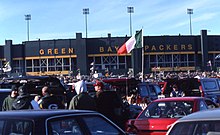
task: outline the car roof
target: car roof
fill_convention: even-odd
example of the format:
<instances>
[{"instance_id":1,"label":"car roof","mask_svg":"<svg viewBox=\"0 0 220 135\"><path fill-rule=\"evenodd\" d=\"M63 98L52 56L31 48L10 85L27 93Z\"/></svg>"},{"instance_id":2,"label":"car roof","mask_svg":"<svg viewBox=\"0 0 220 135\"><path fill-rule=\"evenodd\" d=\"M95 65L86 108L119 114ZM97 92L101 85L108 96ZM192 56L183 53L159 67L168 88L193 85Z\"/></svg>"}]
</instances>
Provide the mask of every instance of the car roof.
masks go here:
<instances>
[{"instance_id":1,"label":"car roof","mask_svg":"<svg viewBox=\"0 0 220 135\"><path fill-rule=\"evenodd\" d=\"M18 80L21 79L19 80L28 79L42 79L49 78L52 76L19 76L19 77L5 78L7 80Z\"/></svg>"},{"instance_id":2,"label":"car roof","mask_svg":"<svg viewBox=\"0 0 220 135\"><path fill-rule=\"evenodd\" d=\"M201 78L198 80L218 80L218 78Z\"/></svg>"},{"instance_id":3,"label":"car roof","mask_svg":"<svg viewBox=\"0 0 220 135\"><path fill-rule=\"evenodd\" d=\"M89 114L87 113L92 114L99 114L94 111L84 110L69 110L61 109L53 110L47 109L43 110L42 109L38 110L20 110L8 111L4 111L0 112L0 119L4 118L11 119L23 118L26 119L34 119L47 118L55 116L68 115L76 115Z\"/></svg>"},{"instance_id":4,"label":"car roof","mask_svg":"<svg viewBox=\"0 0 220 135\"><path fill-rule=\"evenodd\" d=\"M141 82L137 85L158 85L159 87L158 83L152 82Z\"/></svg>"},{"instance_id":5,"label":"car roof","mask_svg":"<svg viewBox=\"0 0 220 135\"><path fill-rule=\"evenodd\" d=\"M138 80L135 78L106 78L101 80L104 81L102 82L108 83L112 85L122 86L126 86L126 84L134 85L138 85L136 84L140 83L140 80Z\"/></svg>"},{"instance_id":6,"label":"car roof","mask_svg":"<svg viewBox=\"0 0 220 135\"><path fill-rule=\"evenodd\" d=\"M31 94L41 94L41 89L46 85L48 85L52 91L50 91L54 94L59 95L64 95L66 91L65 87L63 85L59 79L57 77L53 76L20 76L22 77L6 78L5 78L1 84L1 88L10 88L13 86L11 85L16 85L18 87L24 84L27 85L27 86L29 90L27 91Z\"/></svg>"},{"instance_id":7,"label":"car roof","mask_svg":"<svg viewBox=\"0 0 220 135\"><path fill-rule=\"evenodd\" d=\"M17 82L15 83L23 81L23 83L27 83L24 81L31 82L37 82L41 81L43 82L47 81L51 82L54 81L56 82L61 81L59 79L54 76L23 76L19 77L15 77L7 78L4 79L4 83L7 82Z\"/></svg>"},{"instance_id":8,"label":"car roof","mask_svg":"<svg viewBox=\"0 0 220 135\"><path fill-rule=\"evenodd\" d=\"M11 89L4 88L0 88L0 93L5 92L11 92Z\"/></svg>"},{"instance_id":9,"label":"car roof","mask_svg":"<svg viewBox=\"0 0 220 135\"><path fill-rule=\"evenodd\" d=\"M178 122L191 121L200 121L215 120L220 120L220 114L219 116L220 112L220 108L216 108L218 109L210 109L206 110L193 113L183 117L184 118L179 119Z\"/></svg>"},{"instance_id":10,"label":"car roof","mask_svg":"<svg viewBox=\"0 0 220 135\"><path fill-rule=\"evenodd\" d=\"M174 101L191 101L205 99L204 97L169 97L167 98L163 98L155 100L154 102L161 102Z\"/></svg>"}]
</instances>

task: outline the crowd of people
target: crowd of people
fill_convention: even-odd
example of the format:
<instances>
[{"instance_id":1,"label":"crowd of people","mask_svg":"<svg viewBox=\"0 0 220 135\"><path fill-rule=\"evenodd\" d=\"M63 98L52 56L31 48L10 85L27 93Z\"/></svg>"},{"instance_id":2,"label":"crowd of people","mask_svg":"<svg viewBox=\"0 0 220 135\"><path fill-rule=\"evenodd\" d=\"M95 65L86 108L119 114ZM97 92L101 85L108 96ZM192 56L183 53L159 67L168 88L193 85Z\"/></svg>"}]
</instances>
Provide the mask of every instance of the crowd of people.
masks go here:
<instances>
[{"instance_id":1,"label":"crowd of people","mask_svg":"<svg viewBox=\"0 0 220 135\"><path fill-rule=\"evenodd\" d=\"M195 71L177 72L170 72L159 71L155 72L151 72L144 75L144 81L148 81L157 82L166 79L176 78L180 79L187 78L215 78L220 77L220 72L208 71L203 71L205 72L199 71ZM103 78L120 78L127 77L127 78L131 77L136 78L140 80L141 80L142 76L141 73L136 74L138 75L128 75L124 74L120 75L108 74L108 76L103 75ZM58 78L65 84L66 84L77 81L77 76L71 76L57 75L57 79ZM86 81L93 81L94 78L90 76L84 76L86 77Z\"/></svg>"},{"instance_id":2,"label":"crowd of people","mask_svg":"<svg viewBox=\"0 0 220 135\"><path fill-rule=\"evenodd\" d=\"M24 84L24 85L18 87L18 89L14 84L12 87L10 95L4 99L2 107L2 111L16 110L29 109L63 109L65 108L60 99L53 95L50 95L49 87L48 86L44 86L42 89L42 95L41 97L38 95L34 97L30 95L28 91L28 87Z\"/></svg>"},{"instance_id":3,"label":"crowd of people","mask_svg":"<svg viewBox=\"0 0 220 135\"><path fill-rule=\"evenodd\" d=\"M2 111L14 110L31 109L67 109L72 110L76 109L85 110L90 110L99 112L104 115L123 128L125 122L129 117L122 100L120 96L117 95L117 93L109 93L112 91L105 91L103 82L99 80L95 81L94 88L96 93L93 96L89 95L85 81L94 81L92 78L83 78L77 79L76 77L68 76L56 76L65 84L72 82L75 82L67 96L66 104L58 97L52 94L49 86L43 86L41 95L38 95L33 98L28 92L28 88L25 84L21 86L17 87L16 86L12 86L10 95L4 99L2 107ZM196 78L213 77L217 77L220 75L216 72L188 72L170 73L166 73L161 72L157 73L145 74L145 81L160 81L161 79L174 78ZM173 85L173 90L170 94L170 97L175 97L184 96L184 92L178 89L177 85ZM138 79L141 76L137 76Z\"/></svg>"},{"instance_id":4,"label":"crowd of people","mask_svg":"<svg viewBox=\"0 0 220 135\"><path fill-rule=\"evenodd\" d=\"M60 98L55 95L52 94L49 86L43 86L41 90L41 95L37 95L33 97L33 96L28 93L28 88L25 83L21 86L17 87L15 85L13 86L12 87L10 95L4 99L2 107L2 111L16 110L31 109L58 109L81 110L90 110L99 112L113 121L117 124L122 128L123 128L125 120L127 119L122 118L123 104L121 99L115 92L115 97L112 96L112 93L109 93L109 91L105 91L104 88L104 83L100 81L96 81L93 86L94 86L95 92L94 96L89 95L86 83L84 79L80 80L78 80L72 87L75 93L71 95L70 100L66 101L66 103L63 103L63 102Z\"/></svg>"}]
</instances>

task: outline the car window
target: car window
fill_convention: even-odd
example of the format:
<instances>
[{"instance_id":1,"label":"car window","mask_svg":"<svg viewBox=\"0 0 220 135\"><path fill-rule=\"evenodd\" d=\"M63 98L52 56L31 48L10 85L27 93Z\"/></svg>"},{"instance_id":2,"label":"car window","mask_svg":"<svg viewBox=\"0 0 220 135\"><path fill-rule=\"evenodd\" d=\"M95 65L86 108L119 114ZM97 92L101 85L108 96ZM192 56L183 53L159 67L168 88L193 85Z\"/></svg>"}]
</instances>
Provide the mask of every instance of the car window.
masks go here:
<instances>
[{"instance_id":1,"label":"car window","mask_svg":"<svg viewBox=\"0 0 220 135\"><path fill-rule=\"evenodd\" d=\"M158 85L154 85L154 89L155 89L157 94L161 94L161 89Z\"/></svg>"},{"instance_id":2,"label":"car window","mask_svg":"<svg viewBox=\"0 0 220 135\"><path fill-rule=\"evenodd\" d=\"M112 126L109 122L102 118L97 116L86 116L88 117L83 117L83 119L85 122L90 131L91 135L95 135L99 134L102 135L100 134L107 135L120 135L121 133L116 127ZM95 121L95 125L94 123Z\"/></svg>"},{"instance_id":3,"label":"car window","mask_svg":"<svg viewBox=\"0 0 220 135\"><path fill-rule=\"evenodd\" d=\"M212 108L218 108L218 106L213 102L209 100L205 100L206 103L209 109Z\"/></svg>"},{"instance_id":4,"label":"car window","mask_svg":"<svg viewBox=\"0 0 220 135\"><path fill-rule=\"evenodd\" d=\"M214 120L216 121L203 121L185 122L177 123L172 129L169 134L170 135L177 135L175 134L182 135L211 135L211 134L215 135L220 134L220 130L219 125L220 127L220 121L218 120Z\"/></svg>"},{"instance_id":5,"label":"car window","mask_svg":"<svg viewBox=\"0 0 220 135\"><path fill-rule=\"evenodd\" d=\"M14 119L10 120L6 119L8 120L0 120L0 135L32 135L33 133L33 123L32 121L24 120L17 120L19 119L12 120Z\"/></svg>"},{"instance_id":6,"label":"car window","mask_svg":"<svg viewBox=\"0 0 220 135\"><path fill-rule=\"evenodd\" d=\"M99 116L92 115L90 116L71 117L64 117L56 119L52 119L48 121L48 134L57 135L82 135L86 133L90 132L91 135L103 134L104 135L120 135L121 131L107 121L103 118ZM86 131L87 128L90 131Z\"/></svg>"},{"instance_id":7,"label":"car window","mask_svg":"<svg viewBox=\"0 0 220 135\"><path fill-rule=\"evenodd\" d=\"M152 96L157 96L157 94L153 85L149 85L149 89L151 97Z\"/></svg>"},{"instance_id":8,"label":"car window","mask_svg":"<svg viewBox=\"0 0 220 135\"><path fill-rule=\"evenodd\" d=\"M207 110L208 109L206 105L207 104L203 102L205 101L201 101L199 105L199 110Z\"/></svg>"},{"instance_id":9,"label":"car window","mask_svg":"<svg viewBox=\"0 0 220 135\"><path fill-rule=\"evenodd\" d=\"M181 101L175 102L171 101L169 102L153 102L143 111L139 117L140 118L157 118L161 117L170 118L179 118L192 113L193 103L194 102L188 101Z\"/></svg>"},{"instance_id":10,"label":"car window","mask_svg":"<svg viewBox=\"0 0 220 135\"><path fill-rule=\"evenodd\" d=\"M81 135L83 134L78 123L77 122L74 118L62 118L64 119L59 119L53 120L48 122L50 128L47 128L51 130L48 130L48 134L59 135Z\"/></svg>"},{"instance_id":11,"label":"car window","mask_svg":"<svg viewBox=\"0 0 220 135\"><path fill-rule=\"evenodd\" d=\"M218 79L218 83L220 87L220 79Z\"/></svg>"},{"instance_id":12,"label":"car window","mask_svg":"<svg viewBox=\"0 0 220 135\"><path fill-rule=\"evenodd\" d=\"M141 97L144 97L149 96L148 92L147 91L147 87L143 85L140 85L139 88L139 92Z\"/></svg>"},{"instance_id":13,"label":"car window","mask_svg":"<svg viewBox=\"0 0 220 135\"><path fill-rule=\"evenodd\" d=\"M193 123L181 122L183 123L179 123L175 124L175 125L170 132L169 135L193 135L193 133L195 126Z\"/></svg>"},{"instance_id":14,"label":"car window","mask_svg":"<svg viewBox=\"0 0 220 135\"><path fill-rule=\"evenodd\" d=\"M217 90L218 89L218 85L216 81L212 80L214 81L209 80L211 81L203 81L204 91L208 91Z\"/></svg>"}]
</instances>

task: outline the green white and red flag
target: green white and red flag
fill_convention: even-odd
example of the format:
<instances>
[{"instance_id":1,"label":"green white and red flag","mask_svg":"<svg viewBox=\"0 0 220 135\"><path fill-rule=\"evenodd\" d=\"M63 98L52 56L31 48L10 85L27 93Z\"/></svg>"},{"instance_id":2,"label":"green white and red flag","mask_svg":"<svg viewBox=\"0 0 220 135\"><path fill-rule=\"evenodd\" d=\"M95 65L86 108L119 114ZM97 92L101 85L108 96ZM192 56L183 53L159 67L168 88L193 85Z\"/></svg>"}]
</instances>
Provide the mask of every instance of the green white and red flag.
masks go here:
<instances>
[{"instance_id":1,"label":"green white and red flag","mask_svg":"<svg viewBox=\"0 0 220 135\"><path fill-rule=\"evenodd\" d=\"M130 53L133 49L138 48L142 48L142 28L140 31L136 32L136 34L134 35L128 40L118 49L117 54L125 54Z\"/></svg>"}]
</instances>

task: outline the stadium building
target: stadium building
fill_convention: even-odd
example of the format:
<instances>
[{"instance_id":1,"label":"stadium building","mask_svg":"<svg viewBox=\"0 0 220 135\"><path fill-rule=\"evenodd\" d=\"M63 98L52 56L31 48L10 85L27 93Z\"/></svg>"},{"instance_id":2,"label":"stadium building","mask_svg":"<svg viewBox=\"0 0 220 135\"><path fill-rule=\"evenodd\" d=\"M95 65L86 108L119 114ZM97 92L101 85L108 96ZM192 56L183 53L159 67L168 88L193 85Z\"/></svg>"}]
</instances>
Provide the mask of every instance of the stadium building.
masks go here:
<instances>
[{"instance_id":1,"label":"stadium building","mask_svg":"<svg viewBox=\"0 0 220 135\"><path fill-rule=\"evenodd\" d=\"M69 74L77 74L78 72L89 75L90 73L99 72L107 72L115 74L126 74L131 71L136 74L142 71L142 52L141 48L135 49L129 54L117 55L117 49L131 37L111 37L111 34L105 37L95 38L83 38L81 33L76 33L76 39L70 39L40 40L30 41L25 41L20 44L13 44L13 40L6 40L4 45L0 45L0 66L4 69L7 62L12 67L10 71L6 73L21 75L36 75ZM190 70L192 71L199 70L203 71L210 70L217 70L220 65L220 60L214 58L220 53L220 36L214 35L207 35L207 30L201 30L201 35L184 35L170 36L166 35L162 36L143 36L144 52L144 72L147 73L154 71L186 71Z\"/></svg>"}]
</instances>

